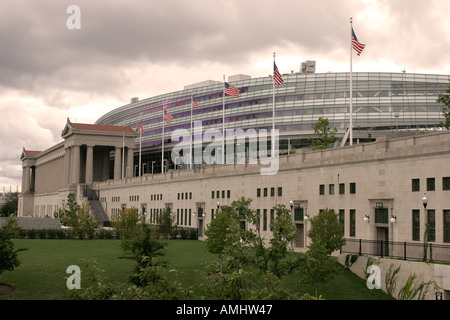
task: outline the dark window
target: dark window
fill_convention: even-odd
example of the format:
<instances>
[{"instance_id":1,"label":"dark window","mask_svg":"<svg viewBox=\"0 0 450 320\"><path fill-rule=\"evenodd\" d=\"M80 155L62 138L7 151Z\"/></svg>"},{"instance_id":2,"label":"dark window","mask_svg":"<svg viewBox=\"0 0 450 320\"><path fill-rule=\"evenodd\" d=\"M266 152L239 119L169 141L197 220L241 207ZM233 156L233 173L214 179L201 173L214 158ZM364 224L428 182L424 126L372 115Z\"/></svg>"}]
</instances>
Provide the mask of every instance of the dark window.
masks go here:
<instances>
[{"instance_id":1,"label":"dark window","mask_svg":"<svg viewBox=\"0 0 450 320\"><path fill-rule=\"evenodd\" d=\"M343 183L339 184L339 194L345 194L345 185L346 184Z\"/></svg>"},{"instance_id":2,"label":"dark window","mask_svg":"<svg viewBox=\"0 0 450 320\"><path fill-rule=\"evenodd\" d=\"M449 243L450 243L450 210L445 210L443 211L444 219L444 242Z\"/></svg>"},{"instance_id":3,"label":"dark window","mask_svg":"<svg viewBox=\"0 0 450 320\"><path fill-rule=\"evenodd\" d=\"M450 190L450 177L443 177L443 190Z\"/></svg>"},{"instance_id":4,"label":"dark window","mask_svg":"<svg viewBox=\"0 0 450 320\"><path fill-rule=\"evenodd\" d=\"M270 191L271 197L274 197L275 195L275 189L273 186Z\"/></svg>"},{"instance_id":5,"label":"dark window","mask_svg":"<svg viewBox=\"0 0 450 320\"><path fill-rule=\"evenodd\" d=\"M412 213L412 240L416 241L420 241L420 210L413 210Z\"/></svg>"},{"instance_id":6,"label":"dark window","mask_svg":"<svg viewBox=\"0 0 450 320\"><path fill-rule=\"evenodd\" d=\"M344 236L345 232L345 211L344 209L340 209L339 212L339 222L341 225L342 229L342 233Z\"/></svg>"},{"instance_id":7,"label":"dark window","mask_svg":"<svg viewBox=\"0 0 450 320\"><path fill-rule=\"evenodd\" d=\"M325 191L325 185L321 184L320 186L319 184L319 193L320 195L324 195Z\"/></svg>"},{"instance_id":8,"label":"dark window","mask_svg":"<svg viewBox=\"0 0 450 320\"><path fill-rule=\"evenodd\" d=\"M257 197L260 197L261 195L261 189L259 188L257 188Z\"/></svg>"},{"instance_id":9,"label":"dark window","mask_svg":"<svg viewBox=\"0 0 450 320\"><path fill-rule=\"evenodd\" d=\"M435 210L433 210L427 209L428 221L428 241L434 242L435 240Z\"/></svg>"},{"instance_id":10,"label":"dark window","mask_svg":"<svg viewBox=\"0 0 450 320\"><path fill-rule=\"evenodd\" d=\"M356 183L350 183L350 194L356 194Z\"/></svg>"},{"instance_id":11,"label":"dark window","mask_svg":"<svg viewBox=\"0 0 450 320\"><path fill-rule=\"evenodd\" d=\"M412 179L412 192L415 192L420 191L420 179Z\"/></svg>"},{"instance_id":12,"label":"dark window","mask_svg":"<svg viewBox=\"0 0 450 320\"><path fill-rule=\"evenodd\" d=\"M435 191L435 178L427 178L427 191Z\"/></svg>"},{"instance_id":13,"label":"dark window","mask_svg":"<svg viewBox=\"0 0 450 320\"><path fill-rule=\"evenodd\" d=\"M356 233L356 210L352 209L350 209L350 235L351 237L355 237Z\"/></svg>"},{"instance_id":14,"label":"dark window","mask_svg":"<svg viewBox=\"0 0 450 320\"><path fill-rule=\"evenodd\" d=\"M268 193L268 189L266 188L264 188L264 197L267 197Z\"/></svg>"},{"instance_id":15,"label":"dark window","mask_svg":"<svg viewBox=\"0 0 450 320\"><path fill-rule=\"evenodd\" d=\"M214 199L214 195L215 193L213 190L211 193L211 198Z\"/></svg>"},{"instance_id":16,"label":"dark window","mask_svg":"<svg viewBox=\"0 0 450 320\"><path fill-rule=\"evenodd\" d=\"M278 187L278 196L282 196L282 187Z\"/></svg>"},{"instance_id":17,"label":"dark window","mask_svg":"<svg viewBox=\"0 0 450 320\"><path fill-rule=\"evenodd\" d=\"M330 195L334 195L334 184L329 184L329 193Z\"/></svg>"}]
</instances>

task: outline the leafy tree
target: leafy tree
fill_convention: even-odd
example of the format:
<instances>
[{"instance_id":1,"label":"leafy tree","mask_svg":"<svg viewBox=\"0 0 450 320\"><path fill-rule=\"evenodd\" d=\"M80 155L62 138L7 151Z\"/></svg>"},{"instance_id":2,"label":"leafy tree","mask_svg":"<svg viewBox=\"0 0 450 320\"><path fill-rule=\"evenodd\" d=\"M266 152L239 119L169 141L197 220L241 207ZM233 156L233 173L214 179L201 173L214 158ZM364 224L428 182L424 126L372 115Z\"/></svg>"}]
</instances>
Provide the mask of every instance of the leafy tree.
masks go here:
<instances>
[{"instance_id":1,"label":"leafy tree","mask_svg":"<svg viewBox=\"0 0 450 320\"><path fill-rule=\"evenodd\" d=\"M14 222L10 219L0 229L0 275L5 271L12 271L16 267L20 265L20 262L18 258L18 252L19 252L25 249L14 249L14 244L11 240L12 236L16 235L18 228Z\"/></svg>"},{"instance_id":2,"label":"leafy tree","mask_svg":"<svg viewBox=\"0 0 450 320\"><path fill-rule=\"evenodd\" d=\"M442 108L442 113L445 119L445 123L440 122L448 131L450 128L450 84L448 88L445 93L441 94L438 94L438 100L437 98L436 102L442 103L446 106Z\"/></svg>"},{"instance_id":3,"label":"leafy tree","mask_svg":"<svg viewBox=\"0 0 450 320\"><path fill-rule=\"evenodd\" d=\"M16 215L18 210L18 193L16 192L12 192L5 195L5 202L0 208L0 216L8 217L8 216L12 215Z\"/></svg>"},{"instance_id":4,"label":"leafy tree","mask_svg":"<svg viewBox=\"0 0 450 320\"><path fill-rule=\"evenodd\" d=\"M310 219L311 227L308 233L308 237L310 238L313 243L319 243L323 244L328 254L330 254L334 251L340 249L345 243L345 239L342 232L342 225L339 223L338 216L333 209L325 209L318 214L314 217Z\"/></svg>"},{"instance_id":5,"label":"leafy tree","mask_svg":"<svg viewBox=\"0 0 450 320\"><path fill-rule=\"evenodd\" d=\"M329 120L326 118L319 117L319 121L315 123L314 132L318 137L317 139L311 138L307 139L311 142L310 148L313 150L326 149L328 145L336 140L335 134L337 133L337 129L335 128L331 130L329 126Z\"/></svg>"},{"instance_id":6,"label":"leafy tree","mask_svg":"<svg viewBox=\"0 0 450 320\"><path fill-rule=\"evenodd\" d=\"M95 230L98 226L98 222L94 216L91 212L90 207L88 203L84 203L80 206L75 199L75 194L69 193L66 205L64 209L60 209L56 216L59 216L61 223L66 226L70 228L69 231L72 237L81 239L88 238L94 238Z\"/></svg>"},{"instance_id":7,"label":"leafy tree","mask_svg":"<svg viewBox=\"0 0 450 320\"><path fill-rule=\"evenodd\" d=\"M175 214L171 212L170 208L165 208L162 212L159 220L158 229L160 236L164 238L170 238L172 232L176 226L175 219Z\"/></svg>"},{"instance_id":8,"label":"leafy tree","mask_svg":"<svg viewBox=\"0 0 450 320\"><path fill-rule=\"evenodd\" d=\"M207 250L214 254L218 254L220 258L220 273L222 274L223 255L225 255L227 247L233 243L236 243L237 237L239 230L239 225L237 224L237 220L233 213L234 213L233 208L228 206L222 206L221 210L217 212L214 218L211 222L207 227L205 234L207 237L206 242L205 240Z\"/></svg>"},{"instance_id":9,"label":"leafy tree","mask_svg":"<svg viewBox=\"0 0 450 320\"><path fill-rule=\"evenodd\" d=\"M279 277L285 272L290 271L290 261L287 256L289 246L296 237L296 231L289 215L289 210L283 205L279 205L273 208L276 213L275 217L271 224L273 231L273 237L269 240L264 238L261 232L260 223L260 217L250 206L252 199L243 197L237 201L233 201L231 206L234 211L235 223L239 226L241 221L244 220L255 227L245 229L239 228L238 237L235 237L232 244L228 246L227 253L231 258L230 262L235 266L239 266L243 264L253 265L265 273L270 272Z\"/></svg>"},{"instance_id":10,"label":"leafy tree","mask_svg":"<svg viewBox=\"0 0 450 320\"><path fill-rule=\"evenodd\" d=\"M122 210L120 210L117 216L112 222L112 225L115 229L118 236L123 239L126 239L131 237L137 228L137 224L143 221L136 208L125 208Z\"/></svg>"}]
</instances>

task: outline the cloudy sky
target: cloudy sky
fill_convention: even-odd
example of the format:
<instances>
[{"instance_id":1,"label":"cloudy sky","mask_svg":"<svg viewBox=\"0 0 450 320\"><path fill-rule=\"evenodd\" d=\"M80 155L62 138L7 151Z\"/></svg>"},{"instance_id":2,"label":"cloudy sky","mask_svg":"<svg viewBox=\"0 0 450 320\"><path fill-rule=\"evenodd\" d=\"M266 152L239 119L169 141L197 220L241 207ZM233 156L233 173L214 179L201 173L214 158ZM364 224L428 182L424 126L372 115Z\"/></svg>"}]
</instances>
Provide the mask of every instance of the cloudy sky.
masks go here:
<instances>
[{"instance_id":1,"label":"cloudy sky","mask_svg":"<svg viewBox=\"0 0 450 320\"><path fill-rule=\"evenodd\" d=\"M367 47L359 58L353 55L353 70L399 72L404 69L408 72L450 74L450 18L450 1L446 0L244 0L89 0L13 0L0 0L0 106L1 116L0 151L0 190L21 188L21 164L19 159L22 149L43 150L62 140L61 133L68 116L73 122L93 123L106 112L128 103L131 97L145 98L182 89L186 85L206 80L222 81L223 75L247 74L253 77L266 76L272 73L273 52L276 52L277 65L282 73L299 70L301 61L316 60L316 72L328 72L349 71L350 47L350 16L357 36ZM66 11L71 4L80 8L80 20L75 20L74 11ZM67 20L72 23L80 21L80 29L68 29Z\"/></svg>"}]
</instances>

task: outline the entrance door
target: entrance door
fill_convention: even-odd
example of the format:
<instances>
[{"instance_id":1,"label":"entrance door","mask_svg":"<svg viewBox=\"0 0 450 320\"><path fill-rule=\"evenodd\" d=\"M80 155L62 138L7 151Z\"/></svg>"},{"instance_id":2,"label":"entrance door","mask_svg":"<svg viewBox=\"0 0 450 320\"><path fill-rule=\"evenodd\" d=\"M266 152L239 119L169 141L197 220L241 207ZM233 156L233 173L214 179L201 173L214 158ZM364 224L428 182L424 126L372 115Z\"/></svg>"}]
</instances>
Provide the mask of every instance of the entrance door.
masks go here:
<instances>
[{"instance_id":1,"label":"entrance door","mask_svg":"<svg viewBox=\"0 0 450 320\"><path fill-rule=\"evenodd\" d=\"M384 256L389 256L389 228L387 227L377 227L377 255Z\"/></svg>"}]
</instances>

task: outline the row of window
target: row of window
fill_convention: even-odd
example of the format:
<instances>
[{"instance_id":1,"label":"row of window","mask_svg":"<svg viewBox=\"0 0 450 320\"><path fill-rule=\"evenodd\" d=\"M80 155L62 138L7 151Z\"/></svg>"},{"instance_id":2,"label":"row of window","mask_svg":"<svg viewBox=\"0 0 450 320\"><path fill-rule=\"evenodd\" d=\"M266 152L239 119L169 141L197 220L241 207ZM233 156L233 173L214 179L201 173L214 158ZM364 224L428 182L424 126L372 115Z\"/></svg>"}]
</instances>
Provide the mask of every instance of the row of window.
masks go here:
<instances>
[{"instance_id":1,"label":"row of window","mask_svg":"<svg viewBox=\"0 0 450 320\"><path fill-rule=\"evenodd\" d=\"M212 199L216 198L218 199L223 198L221 199L229 198L227 199L231 198L231 191L229 190L224 190L220 191L218 190L216 191L211 191L211 197Z\"/></svg>"},{"instance_id":2,"label":"row of window","mask_svg":"<svg viewBox=\"0 0 450 320\"><path fill-rule=\"evenodd\" d=\"M427 217L426 217L428 225L428 241L432 242L436 242L436 214L435 210L431 209L427 209ZM420 220L421 210L412 210L412 240L420 241L420 236L421 232L420 227ZM443 242L450 243L450 210L443 210Z\"/></svg>"},{"instance_id":3,"label":"row of window","mask_svg":"<svg viewBox=\"0 0 450 320\"><path fill-rule=\"evenodd\" d=\"M269 188L257 188L256 196L259 197L264 196L262 197L267 197L269 196L268 194ZM275 195L275 187L271 187L270 189L270 197L274 197ZM282 192L282 187L278 187L277 190L277 196L282 196L283 190ZM262 196L261 194L261 189L263 192Z\"/></svg>"},{"instance_id":4,"label":"row of window","mask_svg":"<svg viewBox=\"0 0 450 320\"><path fill-rule=\"evenodd\" d=\"M183 193L178 193L177 195L177 199L180 200L186 200L184 199L189 200L187 199L191 200L192 198L192 192L187 192Z\"/></svg>"},{"instance_id":5,"label":"row of window","mask_svg":"<svg viewBox=\"0 0 450 320\"><path fill-rule=\"evenodd\" d=\"M433 176L433 178L427 178L426 181L426 190L429 191L435 191L436 189L436 180ZM419 192L420 190L420 179L418 178L414 178L416 179L412 179L412 192ZM450 190L450 177L443 177L442 180L442 190L446 191Z\"/></svg>"},{"instance_id":6,"label":"row of window","mask_svg":"<svg viewBox=\"0 0 450 320\"><path fill-rule=\"evenodd\" d=\"M349 182L349 193L352 194L356 194L356 184L355 182L351 182L350 184ZM334 195L335 193L335 184L329 184L328 187L328 194L330 195ZM339 194L345 194L345 183L339 183L338 186L339 190ZM319 187L319 195L325 195L325 184L320 184Z\"/></svg>"}]
</instances>

